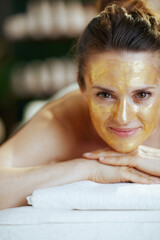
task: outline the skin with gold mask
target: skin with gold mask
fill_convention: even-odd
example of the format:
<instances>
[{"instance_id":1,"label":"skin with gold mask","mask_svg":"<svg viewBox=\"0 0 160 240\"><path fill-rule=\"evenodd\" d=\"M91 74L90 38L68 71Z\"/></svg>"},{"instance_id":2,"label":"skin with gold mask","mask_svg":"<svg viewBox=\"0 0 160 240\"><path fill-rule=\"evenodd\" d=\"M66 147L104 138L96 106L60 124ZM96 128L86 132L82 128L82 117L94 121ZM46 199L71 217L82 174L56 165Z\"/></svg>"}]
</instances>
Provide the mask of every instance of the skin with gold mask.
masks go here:
<instances>
[{"instance_id":1,"label":"skin with gold mask","mask_svg":"<svg viewBox=\"0 0 160 240\"><path fill-rule=\"evenodd\" d=\"M88 99L91 118L94 126L97 132L110 147L119 152L125 153L133 151L140 145L150 136L157 125L159 118L160 95L159 78L160 74L158 70L158 58L156 58L149 53L107 53L96 56L90 63L89 68L88 81L86 78L86 89L84 93Z\"/></svg>"}]
</instances>

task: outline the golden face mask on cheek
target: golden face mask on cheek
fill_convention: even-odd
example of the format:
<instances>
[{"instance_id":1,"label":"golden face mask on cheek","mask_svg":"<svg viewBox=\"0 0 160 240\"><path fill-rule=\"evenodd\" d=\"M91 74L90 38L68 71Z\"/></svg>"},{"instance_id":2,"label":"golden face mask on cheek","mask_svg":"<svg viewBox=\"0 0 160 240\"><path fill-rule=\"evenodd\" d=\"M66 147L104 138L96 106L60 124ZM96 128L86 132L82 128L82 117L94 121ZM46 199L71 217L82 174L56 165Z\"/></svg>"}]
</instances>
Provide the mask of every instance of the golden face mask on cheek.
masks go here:
<instances>
[{"instance_id":1,"label":"golden face mask on cheek","mask_svg":"<svg viewBox=\"0 0 160 240\"><path fill-rule=\"evenodd\" d=\"M134 101L132 91L132 89L149 86L151 85L158 86L158 77L159 75L157 69L153 65L149 65L145 62L138 62L136 61L132 62L116 59L112 60L104 58L106 59L100 59L96 65L92 65L90 77L90 87L96 86L116 90L115 99L102 99L91 93L89 95L89 105L91 118L94 126L97 132L103 139L103 140L115 150L123 153L132 151L144 142L151 134L157 125L159 117L160 95L156 94L149 99L138 102ZM126 137L117 136L112 130L112 128L124 129L138 129L133 135Z\"/></svg>"}]
</instances>

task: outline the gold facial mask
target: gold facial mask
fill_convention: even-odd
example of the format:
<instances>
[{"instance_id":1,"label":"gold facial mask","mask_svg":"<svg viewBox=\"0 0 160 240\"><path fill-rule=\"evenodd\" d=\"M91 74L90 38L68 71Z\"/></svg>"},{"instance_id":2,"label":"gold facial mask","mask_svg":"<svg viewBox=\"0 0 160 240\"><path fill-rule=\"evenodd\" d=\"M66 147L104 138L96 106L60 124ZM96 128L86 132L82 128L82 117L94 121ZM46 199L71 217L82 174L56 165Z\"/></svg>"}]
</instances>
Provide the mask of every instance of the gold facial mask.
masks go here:
<instances>
[{"instance_id":1,"label":"gold facial mask","mask_svg":"<svg viewBox=\"0 0 160 240\"><path fill-rule=\"evenodd\" d=\"M91 118L94 126L97 132L107 144L117 151L125 153L125 152L129 152L135 149L145 141L151 134L157 125L159 117L159 110L160 102L159 87L158 83L159 73L156 67L152 64L148 64L145 58L139 59L132 57L132 61L125 57L121 57L107 58L107 53L106 56L99 57L97 61L91 65L90 72L90 82L87 88L90 112ZM138 97L138 94L142 94L147 93L147 98L142 99ZM109 94L106 99L105 94Z\"/></svg>"}]
</instances>

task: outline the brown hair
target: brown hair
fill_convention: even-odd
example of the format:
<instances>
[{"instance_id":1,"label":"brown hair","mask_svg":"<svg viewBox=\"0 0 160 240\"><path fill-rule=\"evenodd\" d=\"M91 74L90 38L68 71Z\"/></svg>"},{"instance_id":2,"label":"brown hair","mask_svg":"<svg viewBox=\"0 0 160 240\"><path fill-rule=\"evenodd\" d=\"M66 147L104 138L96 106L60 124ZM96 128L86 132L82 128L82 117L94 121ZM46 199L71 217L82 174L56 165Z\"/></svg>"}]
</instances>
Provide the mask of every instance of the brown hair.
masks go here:
<instances>
[{"instance_id":1,"label":"brown hair","mask_svg":"<svg viewBox=\"0 0 160 240\"><path fill-rule=\"evenodd\" d=\"M78 68L78 81L81 88L85 90L85 83L84 78L85 70L87 65L86 63L89 58L92 54L101 53L108 51L119 51L121 50L138 52L143 51L156 51L160 50L160 24L154 13L151 12L142 1L138 0L133 0L123 1L125 0L113 1L110 0L106 1L102 1L109 4L101 13L90 22L83 32L79 39L77 46Z\"/></svg>"},{"instance_id":2,"label":"brown hair","mask_svg":"<svg viewBox=\"0 0 160 240\"><path fill-rule=\"evenodd\" d=\"M103 11L107 6L114 4L118 5L125 8L128 12L133 11L137 9L144 8L147 10L146 7L146 3L145 1L137 0L126 0L128 1L120 0L98 0L97 3L97 7L99 12Z\"/></svg>"}]
</instances>

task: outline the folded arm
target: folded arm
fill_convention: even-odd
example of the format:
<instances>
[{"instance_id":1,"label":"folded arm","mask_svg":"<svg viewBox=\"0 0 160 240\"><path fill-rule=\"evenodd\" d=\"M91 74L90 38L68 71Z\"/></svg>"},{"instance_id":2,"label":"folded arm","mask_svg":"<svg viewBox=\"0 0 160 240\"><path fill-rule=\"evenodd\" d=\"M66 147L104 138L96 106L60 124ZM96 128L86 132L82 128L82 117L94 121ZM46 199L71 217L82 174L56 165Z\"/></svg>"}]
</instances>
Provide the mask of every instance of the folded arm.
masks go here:
<instances>
[{"instance_id":1,"label":"folded arm","mask_svg":"<svg viewBox=\"0 0 160 240\"><path fill-rule=\"evenodd\" d=\"M111 149L102 149L86 154L82 156L88 159L96 159L100 162L104 164L115 166L125 166L131 168L137 169L137 170L142 172L153 176L160 177L160 149L153 148L145 146L141 145L143 146L139 146L139 148L132 152L124 154L119 153Z\"/></svg>"},{"instance_id":2,"label":"folded arm","mask_svg":"<svg viewBox=\"0 0 160 240\"><path fill-rule=\"evenodd\" d=\"M104 165L100 163L96 160L91 161L86 159L74 159L72 160L59 162L55 162L45 165L27 168L14 168L0 167L0 209L3 209L13 207L17 207L27 205L26 197L32 194L35 189L46 188L70 183L80 181L84 181L89 180L100 183L132 182L145 184L160 183L159 178L153 177L131 168L122 166L112 166Z\"/></svg>"},{"instance_id":3,"label":"folded arm","mask_svg":"<svg viewBox=\"0 0 160 240\"><path fill-rule=\"evenodd\" d=\"M95 160L90 161L86 159L75 159L72 160L48 164L42 166L38 166L29 168L12 168L0 167L0 209L2 209L27 205L26 197L32 194L35 189L46 188L70 183L80 181L91 180L100 183L106 183L127 182L129 181L143 184L160 183L160 179L153 177L131 168L120 166L122 167L104 165Z\"/></svg>"},{"instance_id":4,"label":"folded arm","mask_svg":"<svg viewBox=\"0 0 160 240\"><path fill-rule=\"evenodd\" d=\"M48 164L41 166L32 167L28 168L12 168L0 167L0 209L2 209L27 205L26 197L32 194L32 192L36 189L51 187L71 183L73 182L87 180L88 178L88 172L86 166L87 161L84 159L76 159L73 160Z\"/></svg>"}]
</instances>

